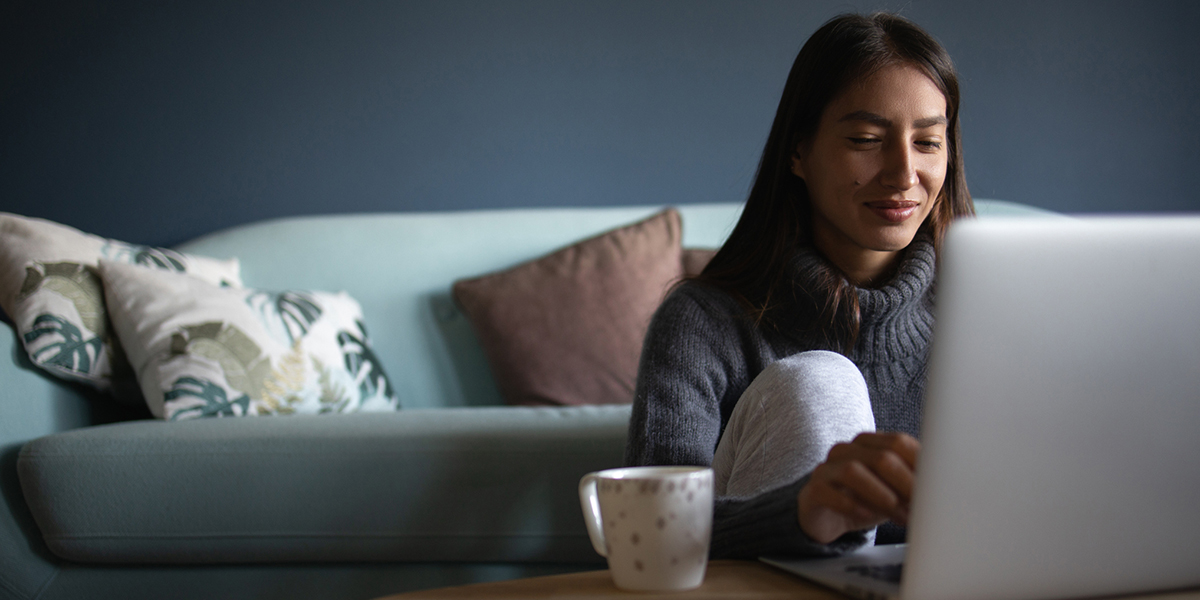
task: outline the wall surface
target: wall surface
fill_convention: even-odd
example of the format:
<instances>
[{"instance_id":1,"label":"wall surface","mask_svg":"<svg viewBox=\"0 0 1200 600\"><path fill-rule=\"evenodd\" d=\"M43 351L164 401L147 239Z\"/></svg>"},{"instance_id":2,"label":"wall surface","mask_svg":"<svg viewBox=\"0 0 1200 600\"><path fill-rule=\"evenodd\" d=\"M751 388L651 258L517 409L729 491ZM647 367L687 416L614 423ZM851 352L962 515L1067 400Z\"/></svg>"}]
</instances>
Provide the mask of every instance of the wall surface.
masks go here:
<instances>
[{"instance_id":1,"label":"wall surface","mask_svg":"<svg viewBox=\"0 0 1200 600\"><path fill-rule=\"evenodd\" d=\"M767 0L546 1L512 0L114 2L17 0L0 10L0 210L47 218L131 242L168 245L220 228L271 217L338 212L463 210L476 208L743 201L790 65L804 40L826 19L845 10L899 9L943 41L959 66L964 91L963 122L968 181L975 196L1014 200L1067 212L1200 210L1194 174L1200 151L1200 38L1188 29L1200 19L1200 4L1184 1L1038 1L1026 2Z\"/></svg>"}]
</instances>

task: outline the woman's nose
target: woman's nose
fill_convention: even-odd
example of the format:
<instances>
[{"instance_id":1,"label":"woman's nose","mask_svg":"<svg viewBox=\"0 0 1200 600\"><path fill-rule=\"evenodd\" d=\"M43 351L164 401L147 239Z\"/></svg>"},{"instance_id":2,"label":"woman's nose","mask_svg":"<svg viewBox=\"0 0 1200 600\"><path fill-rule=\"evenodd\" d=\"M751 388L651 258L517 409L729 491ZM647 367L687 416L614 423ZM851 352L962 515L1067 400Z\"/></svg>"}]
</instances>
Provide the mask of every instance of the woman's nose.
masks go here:
<instances>
[{"instance_id":1,"label":"woman's nose","mask_svg":"<svg viewBox=\"0 0 1200 600\"><path fill-rule=\"evenodd\" d=\"M881 175L881 182L884 186L901 191L905 191L917 186L919 181L914 162L913 149L906 144L896 144L885 151L885 162L883 171Z\"/></svg>"}]
</instances>

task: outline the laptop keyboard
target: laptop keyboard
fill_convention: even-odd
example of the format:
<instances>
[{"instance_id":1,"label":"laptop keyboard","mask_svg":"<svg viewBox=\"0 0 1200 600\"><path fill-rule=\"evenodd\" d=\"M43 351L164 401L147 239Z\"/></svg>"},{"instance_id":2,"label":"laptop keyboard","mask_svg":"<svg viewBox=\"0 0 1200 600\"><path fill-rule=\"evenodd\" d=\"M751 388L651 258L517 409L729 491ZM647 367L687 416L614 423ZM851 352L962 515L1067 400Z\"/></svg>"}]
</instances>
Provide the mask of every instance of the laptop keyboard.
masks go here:
<instances>
[{"instance_id":1,"label":"laptop keyboard","mask_svg":"<svg viewBox=\"0 0 1200 600\"><path fill-rule=\"evenodd\" d=\"M897 564L877 565L854 565L845 567L847 572L856 574L861 576L892 583L900 583L903 563L895 563Z\"/></svg>"}]
</instances>

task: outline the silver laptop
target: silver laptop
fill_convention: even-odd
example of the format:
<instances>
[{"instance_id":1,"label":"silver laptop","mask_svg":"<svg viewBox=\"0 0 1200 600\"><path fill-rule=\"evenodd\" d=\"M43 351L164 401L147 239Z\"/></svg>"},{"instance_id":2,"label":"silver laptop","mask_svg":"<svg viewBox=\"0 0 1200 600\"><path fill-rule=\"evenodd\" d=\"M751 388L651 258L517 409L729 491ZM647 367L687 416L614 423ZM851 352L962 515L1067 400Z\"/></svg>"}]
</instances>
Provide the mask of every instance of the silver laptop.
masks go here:
<instances>
[{"instance_id":1,"label":"silver laptop","mask_svg":"<svg viewBox=\"0 0 1200 600\"><path fill-rule=\"evenodd\" d=\"M922 445L906 546L874 547L837 559L766 561L859 597L937 600L1065 598L1109 595L1200 586L1200 217L1106 217L969 221L953 225L943 249L938 282L937 315L922 431Z\"/></svg>"}]
</instances>

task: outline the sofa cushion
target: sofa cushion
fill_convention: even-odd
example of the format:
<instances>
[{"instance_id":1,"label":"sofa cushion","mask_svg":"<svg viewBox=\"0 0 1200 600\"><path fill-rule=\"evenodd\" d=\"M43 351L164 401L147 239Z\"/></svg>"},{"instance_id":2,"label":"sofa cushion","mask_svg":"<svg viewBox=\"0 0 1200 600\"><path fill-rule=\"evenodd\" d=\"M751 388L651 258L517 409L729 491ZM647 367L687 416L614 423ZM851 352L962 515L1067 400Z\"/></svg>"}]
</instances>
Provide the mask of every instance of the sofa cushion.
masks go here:
<instances>
[{"instance_id":1,"label":"sofa cushion","mask_svg":"<svg viewBox=\"0 0 1200 600\"><path fill-rule=\"evenodd\" d=\"M172 422L148 420L79 429L35 440L22 447L17 466L23 491L49 549L62 558L87 563L180 564L367 561L602 562L587 539L577 495L578 480L588 472L621 465L630 407L626 406L415 409L389 413L277 419L195 419Z\"/></svg>"},{"instance_id":2,"label":"sofa cushion","mask_svg":"<svg viewBox=\"0 0 1200 600\"><path fill-rule=\"evenodd\" d=\"M682 276L680 215L672 208L639 222L618 228L500 272L455 282L452 294L466 314L480 340L501 393L509 404L581 405L631 402L642 341L651 316L673 283Z\"/></svg>"},{"instance_id":3,"label":"sofa cushion","mask_svg":"<svg viewBox=\"0 0 1200 600\"><path fill-rule=\"evenodd\" d=\"M99 268L113 324L137 373L149 408L155 416L172 420L202 416L233 416L279 414L315 414L396 410L398 403L390 382L370 348L359 304L347 294L306 291L267 292L242 288L222 288L184 275L101 260Z\"/></svg>"},{"instance_id":4,"label":"sofa cushion","mask_svg":"<svg viewBox=\"0 0 1200 600\"><path fill-rule=\"evenodd\" d=\"M101 390L112 391L119 399L128 403L142 403L135 376L117 339L112 330L96 268L101 258L155 269L182 272L213 284L241 286L238 259L217 260L164 249L134 245L85 233L72 228L45 220L0 213L0 305L13 321L32 361L46 371L60 377L85 383Z\"/></svg>"}]
</instances>

